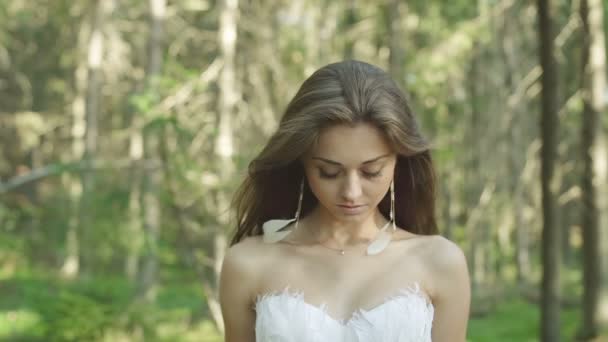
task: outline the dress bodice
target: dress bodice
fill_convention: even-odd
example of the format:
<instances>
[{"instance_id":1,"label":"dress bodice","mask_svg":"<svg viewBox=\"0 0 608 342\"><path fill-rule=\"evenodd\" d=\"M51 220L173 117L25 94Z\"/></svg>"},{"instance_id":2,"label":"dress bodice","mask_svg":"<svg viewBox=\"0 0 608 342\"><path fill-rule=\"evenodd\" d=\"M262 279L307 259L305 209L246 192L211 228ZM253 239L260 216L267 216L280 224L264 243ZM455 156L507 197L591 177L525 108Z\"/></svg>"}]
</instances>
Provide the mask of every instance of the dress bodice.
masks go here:
<instances>
[{"instance_id":1,"label":"dress bodice","mask_svg":"<svg viewBox=\"0 0 608 342\"><path fill-rule=\"evenodd\" d=\"M255 303L256 317L255 330L257 342L426 342L431 341L431 329L434 313L434 307L428 298L416 282L413 286L401 289L398 293L388 298L380 304L368 310L358 309L347 319L337 319L328 314L326 305L317 306L307 303L302 292L292 291L288 288L275 293L267 293L258 296Z\"/></svg>"}]
</instances>

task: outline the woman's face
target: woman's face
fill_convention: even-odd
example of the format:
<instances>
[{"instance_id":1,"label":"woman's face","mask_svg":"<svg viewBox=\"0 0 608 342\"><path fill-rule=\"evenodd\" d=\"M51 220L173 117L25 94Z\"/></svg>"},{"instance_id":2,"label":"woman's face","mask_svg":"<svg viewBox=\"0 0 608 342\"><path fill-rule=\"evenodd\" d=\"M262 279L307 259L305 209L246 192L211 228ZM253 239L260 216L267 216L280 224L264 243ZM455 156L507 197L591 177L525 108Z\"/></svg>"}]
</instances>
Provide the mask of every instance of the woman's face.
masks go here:
<instances>
[{"instance_id":1,"label":"woman's face","mask_svg":"<svg viewBox=\"0 0 608 342\"><path fill-rule=\"evenodd\" d=\"M396 162L396 155L381 131L373 125L366 123L362 123L354 126L340 124L328 127L320 132L318 143L302 158L309 186L321 205L331 216L340 221L359 221L367 217L374 212L377 206L389 189L394 173Z\"/></svg>"}]
</instances>

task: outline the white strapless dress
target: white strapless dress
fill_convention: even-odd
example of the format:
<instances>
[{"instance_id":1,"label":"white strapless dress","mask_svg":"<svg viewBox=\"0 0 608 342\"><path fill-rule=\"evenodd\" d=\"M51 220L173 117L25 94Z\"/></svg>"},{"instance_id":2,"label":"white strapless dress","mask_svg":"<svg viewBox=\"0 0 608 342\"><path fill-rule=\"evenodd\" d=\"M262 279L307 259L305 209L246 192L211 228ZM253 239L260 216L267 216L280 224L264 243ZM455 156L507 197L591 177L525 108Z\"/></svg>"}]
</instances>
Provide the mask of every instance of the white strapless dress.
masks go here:
<instances>
[{"instance_id":1,"label":"white strapless dress","mask_svg":"<svg viewBox=\"0 0 608 342\"><path fill-rule=\"evenodd\" d=\"M276 293L269 293L258 296L255 303L256 317L255 331L256 335L256 342L426 342L431 341L431 330L434 313L434 307L416 282L414 285L401 290L396 294L388 298L384 302L369 310L360 309L353 313L349 319L341 320L331 317L327 312L325 303L319 307L304 301L304 296L302 292L291 292L288 288Z\"/></svg>"}]
</instances>

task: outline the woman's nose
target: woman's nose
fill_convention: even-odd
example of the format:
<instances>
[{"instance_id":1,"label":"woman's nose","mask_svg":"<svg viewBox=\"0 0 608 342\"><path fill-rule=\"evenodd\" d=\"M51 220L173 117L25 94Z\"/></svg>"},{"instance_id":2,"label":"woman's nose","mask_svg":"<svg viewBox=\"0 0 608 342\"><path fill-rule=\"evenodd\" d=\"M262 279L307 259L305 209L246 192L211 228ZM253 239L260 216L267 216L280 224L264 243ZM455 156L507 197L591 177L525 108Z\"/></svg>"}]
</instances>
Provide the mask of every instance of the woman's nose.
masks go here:
<instances>
[{"instance_id":1,"label":"woman's nose","mask_svg":"<svg viewBox=\"0 0 608 342\"><path fill-rule=\"evenodd\" d=\"M350 174L346 177L345 182L343 186L342 193L342 197L346 200L350 201L354 201L361 196L362 192L361 184L359 176L355 173L356 174Z\"/></svg>"}]
</instances>

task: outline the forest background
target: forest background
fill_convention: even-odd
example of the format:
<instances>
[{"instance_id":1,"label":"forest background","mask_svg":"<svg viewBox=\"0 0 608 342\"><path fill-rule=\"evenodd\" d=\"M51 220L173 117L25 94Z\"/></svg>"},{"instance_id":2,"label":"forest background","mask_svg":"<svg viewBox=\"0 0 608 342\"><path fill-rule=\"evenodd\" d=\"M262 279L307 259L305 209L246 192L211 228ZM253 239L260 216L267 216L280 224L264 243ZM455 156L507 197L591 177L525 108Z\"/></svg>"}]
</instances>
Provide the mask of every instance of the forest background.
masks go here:
<instances>
[{"instance_id":1,"label":"forest background","mask_svg":"<svg viewBox=\"0 0 608 342\"><path fill-rule=\"evenodd\" d=\"M146 0L2 0L0 4L0 341L222 341L223 326L217 292L219 269L234 227L228 208L231 197L255 155L275 129L283 110L301 82L320 66L344 59L357 59L381 66L407 91L425 133L431 138L439 183L437 215L441 233L463 248L469 263L473 292L468 341L603 340L608 322L608 151L606 144L606 4L600 0L450 0L373 0Z\"/></svg>"}]
</instances>

